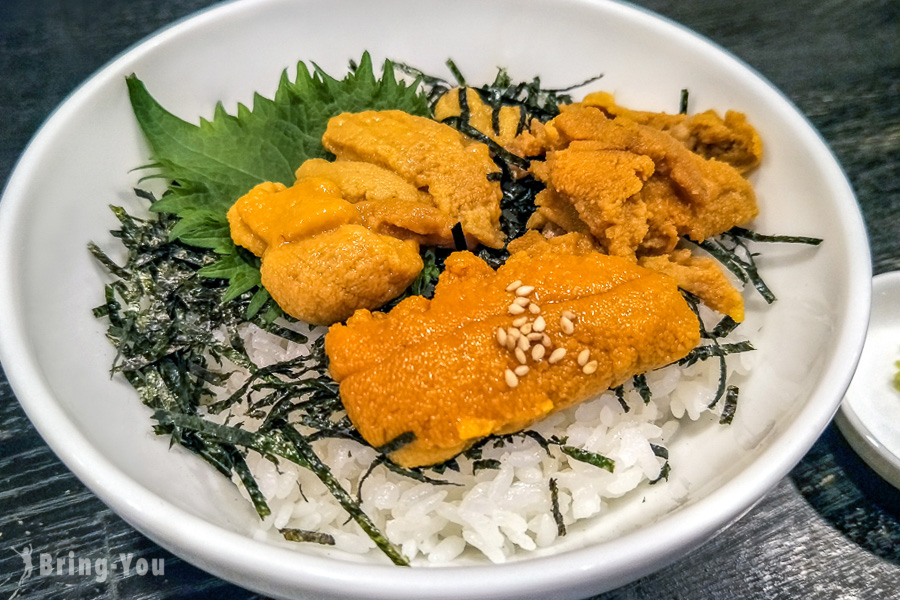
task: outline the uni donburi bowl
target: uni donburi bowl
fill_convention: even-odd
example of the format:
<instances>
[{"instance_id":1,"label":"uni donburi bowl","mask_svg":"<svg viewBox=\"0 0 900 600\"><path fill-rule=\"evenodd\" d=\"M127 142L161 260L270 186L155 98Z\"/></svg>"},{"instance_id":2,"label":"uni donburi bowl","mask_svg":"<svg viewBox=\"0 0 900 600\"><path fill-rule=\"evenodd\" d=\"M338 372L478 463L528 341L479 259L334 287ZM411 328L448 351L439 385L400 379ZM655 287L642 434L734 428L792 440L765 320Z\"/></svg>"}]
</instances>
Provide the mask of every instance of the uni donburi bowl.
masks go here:
<instances>
[{"instance_id":1,"label":"uni donburi bowl","mask_svg":"<svg viewBox=\"0 0 900 600\"><path fill-rule=\"evenodd\" d=\"M870 264L864 228L852 191L830 152L811 126L780 93L734 57L681 27L628 5L588 0L459 0L449 3L388 0L374 4L351 0L245 0L221 5L170 27L121 56L81 86L46 122L23 155L0 201L0 359L20 402L47 443L88 487L136 528L170 551L225 579L272 596L331 598L578 598L616 587L670 563L705 541L748 510L796 464L831 419L854 370L865 333L870 297ZM468 564L438 568L402 569L385 564L381 555L363 558L269 545L252 539L254 513L231 484L202 462L151 434L149 412L123 380L107 375L115 350L104 338L105 324L92 318L91 308L101 303L103 274L85 249L91 239L110 249L115 221L107 207L111 203L137 209L131 190L149 153L130 111L124 77L135 72L162 104L186 120L208 117L219 99L231 111L258 91L271 97L282 71L311 60L336 76L368 49L377 65L385 58L406 62L431 73L445 74L444 61L451 56L471 82L488 82L502 65L518 80L540 75L546 87L564 87L603 72L604 78L581 91L611 90L625 107L676 112L681 88L690 89L691 111L733 109L745 112L766 144L763 165L751 175L763 211L752 227L761 232L824 237L819 249L768 247L759 268L780 300L768 308L751 292L746 293L757 359L732 428L689 424L670 448L673 469L690 485L684 503L673 502L662 485L639 493L638 501L617 503L606 517L574 530L551 551L502 565Z\"/></svg>"}]
</instances>

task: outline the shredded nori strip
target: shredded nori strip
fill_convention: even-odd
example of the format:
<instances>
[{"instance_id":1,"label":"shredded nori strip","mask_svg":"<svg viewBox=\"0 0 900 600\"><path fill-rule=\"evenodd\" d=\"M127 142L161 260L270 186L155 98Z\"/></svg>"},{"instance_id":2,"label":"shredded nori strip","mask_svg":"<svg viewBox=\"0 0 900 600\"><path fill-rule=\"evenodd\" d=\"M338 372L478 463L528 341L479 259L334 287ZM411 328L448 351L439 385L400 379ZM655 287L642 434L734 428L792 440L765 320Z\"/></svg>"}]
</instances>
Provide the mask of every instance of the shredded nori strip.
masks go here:
<instances>
[{"instance_id":1,"label":"shredded nori strip","mask_svg":"<svg viewBox=\"0 0 900 600\"><path fill-rule=\"evenodd\" d=\"M452 234L454 243L456 250L467 250L468 246L461 222L457 222L452 229Z\"/></svg>"},{"instance_id":2,"label":"shredded nori strip","mask_svg":"<svg viewBox=\"0 0 900 600\"><path fill-rule=\"evenodd\" d=\"M698 243L683 237L688 243L695 244L707 252L721 263L744 283L751 283L768 304L775 301L776 297L760 276L754 258L756 254L750 251L745 242L792 243L806 244L815 246L823 241L819 238L796 236L770 235L761 234L739 227L734 227L717 238L711 238Z\"/></svg>"},{"instance_id":3,"label":"shredded nori strip","mask_svg":"<svg viewBox=\"0 0 900 600\"><path fill-rule=\"evenodd\" d=\"M336 544L333 536L329 534L305 530L289 528L278 529L286 541L299 542L306 542L332 546Z\"/></svg>"},{"instance_id":4,"label":"shredded nori strip","mask_svg":"<svg viewBox=\"0 0 900 600\"><path fill-rule=\"evenodd\" d=\"M422 472L422 468L408 469L402 467L392 462L386 455L381 455L371 462L366 471L359 480L357 494L358 503L362 504L362 488L364 483L374 470L379 466L384 466L389 470L399 475L425 483L436 485L448 485L457 486L462 485L457 483L429 477ZM448 468L448 464L444 462L444 468L439 472L442 473ZM459 471L458 465L456 468L449 466L451 470ZM436 468L431 469L437 472Z\"/></svg>"},{"instance_id":5,"label":"shredded nori strip","mask_svg":"<svg viewBox=\"0 0 900 600\"><path fill-rule=\"evenodd\" d=\"M448 68L459 86L466 86L466 81L462 73L452 59L448 59L444 62Z\"/></svg>"},{"instance_id":6,"label":"shredded nori strip","mask_svg":"<svg viewBox=\"0 0 900 600\"><path fill-rule=\"evenodd\" d=\"M729 234L749 240L757 242L780 243L793 243L817 246L823 242L822 238L800 236L770 235L762 234L736 226L729 230Z\"/></svg>"},{"instance_id":7,"label":"shredded nori strip","mask_svg":"<svg viewBox=\"0 0 900 600\"><path fill-rule=\"evenodd\" d=\"M438 474L444 474L448 470L456 472L460 472L460 467L457 458L453 458L441 463L434 465L428 466L427 469L432 471Z\"/></svg>"},{"instance_id":8,"label":"shredded nori strip","mask_svg":"<svg viewBox=\"0 0 900 600\"><path fill-rule=\"evenodd\" d=\"M725 337L737 328L739 324L727 315L721 319L714 328L710 335L714 338L720 338Z\"/></svg>"},{"instance_id":9,"label":"shredded nori strip","mask_svg":"<svg viewBox=\"0 0 900 600\"><path fill-rule=\"evenodd\" d=\"M689 91L685 88L681 90L680 97L679 114L685 115L688 113Z\"/></svg>"},{"instance_id":10,"label":"shredded nori strip","mask_svg":"<svg viewBox=\"0 0 900 600\"><path fill-rule=\"evenodd\" d=\"M384 455L388 455L405 446L412 443L416 440L416 435L412 430L407 432L403 433L381 446L375 448L376 451Z\"/></svg>"},{"instance_id":11,"label":"shredded nori strip","mask_svg":"<svg viewBox=\"0 0 900 600\"><path fill-rule=\"evenodd\" d=\"M379 464L383 465L388 469L393 472L403 476L420 482L429 483L433 485L444 485L457 486L462 485L457 483L429 477L423 473L421 468L405 468L398 465L385 456L381 455L372 464Z\"/></svg>"},{"instance_id":12,"label":"shredded nori strip","mask_svg":"<svg viewBox=\"0 0 900 600\"><path fill-rule=\"evenodd\" d=\"M472 126L461 116L459 117L449 117L441 121L441 123L451 126L467 136L488 146L493 154L500 157L506 162L519 168L526 170L530 167L530 160L525 158L520 157L508 151L486 135Z\"/></svg>"},{"instance_id":13,"label":"shredded nori strip","mask_svg":"<svg viewBox=\"0 0 900 600\"><path fill-rule=\"evenodd\" d=\"M654 485L663 479L667 480L671 470L670 464L668 460L669 458L669 454L668 449L663 446L651 443L649 444L655 456L663 458L665 462L661 468L658 476L654 479L649 481L649 485Z\"/></svg>"},{"instance_id":14,"label":"shredded nori strip","mask_svg":"<svg viewBox=\"0 0 900 600\"><path fill-rule=\"evenodd\" d=\"M645 404L649 403L652 397L651 391L647 383L645 374L641 373L633 377L632 381L635 388L638 392Z\"/></svg>"},{"instance_id":15,"label":"shredded nori strip","mask_svg":"<svg viewBox=\"0 0 900 600\"><path fill-rule=\"evenodd\" d=\"M531 430L524 430L521 434L534 440L543 448L548 455L550 455L550 442L539 433L535 431Z\"/></svg>"},{"instance_id":16,"label":"shredded nori strip","mask_svg":"<svg viewBox=\"0 0 900 600\"><path fill-rule=\"evenodd\" d=\"M650 485L654 485L663 480L669 481L668 480L671 470L670 462L666 461L661 468L660 473L658 477L648 482Z\"/></svg>"},{"instance_id":17,"label":"shredded nori strip","mask_svg":"<svg viewBox=\"0 0 900 600\"><path fill-rule=\"evenodd\" d=\"M728 387L719 421L719 424L730 425L735 415L738 401L739 388L733 385Z\"/></svg>"},{"instance_id":18,"label":"shredded nori strip","mask_svg":"<svg viewBox=\"0 0 900 600\"><path fill-rule=\"evenodd\" d=\"M621 385L614 388L614 392L620 405L625 413L627 413L630 411L630 407L625 399L625 394L624 387L625 386Z\"/></svg>"},{"instance_id":19,"label":"shredded nori strip","mask_svg":"<svg viewBox=\"0 0 900 600\"><path fill-rule=\"evenodd\" d=\"M384 535L362 510L360 507L333 476L329 467L320 459L311 446L298 431L284 422L280 429L288 440L293 443L297 451L306 462L308 466L326 486L342 507L388 557L398 566L409 566L409 561Z\"/></svg>"},{"instance_id":20,"label":"shredded nori strip","mask_svg":"<svg viewBox=\"0 0 900 600\"><path fill-rule=\"evenodd\" d=\"M272 513L267 504L264 496L260 490L257 483L245 461L243 455L235 446L227 445L223 445L223 449L227 451L234 471L239 477L247 492L256 510L260 517L264 517Z\"/></svg>"},{"instance_id":21,"label":"shredded nori strip","mask_svg":"<svg viewBox=\"0 0 900 600\"><path fill-rule=\"evenodd\" d=\"M237 332L238 325L249 322L293 342L306 342L306 337L274 322L281 312L263 309L248 318L248 310L255 297L249 292L229 301L223 301L227 289L225 280L200 276L199 271L216 260L213 251L184 245L169 235L177 221L166 213L147 220L135 218L116 206L112 208L122 227L113 233L129 251L126 264L120 267L93 243L88 249L116 280L105 286L105 303L93 313L110 321L107 335L118 350L111 371L122 374L137 391L142 402L154 410L154 431L200 456L224 475L240 477L261 519L271 513L243 458L250 448L272 460L281 457L311 469L376 544L398 565L409 562L391 545L315 456L305 438L287 420L287 415L317 428L316 434L348 437L362 441L347 419L333 419L340 405L336 384L329 378L321 344L314 344L311 355L259 368L250 360ZM251 414L260 415L267 406L270 411L257 433L203 419L200 411L221 412L244 400L248 402ZM228 376L225 359L251 372L239 393L210 405L214 392L209 386L221 385ZM142 191L141 198L153 198Z\"/></svg>"},{"instance_id":22,"label":"shredded nori strip","mask_svg":"<svg viewBox=\"0 0 900 600\"><path fill-rule=\"evenodd\" d=\"M650 443L651 450L652 450L655 456L662 458L667 460L669 458L669 454L668 449L663 446L656 444Z\"/></svg>"},{"instance_id":23,"label":"shredded nori strip","mask_svg":"<svg viewBox=\"0 0 900 600\"><path fill-rule=\"evenodd\" d=\"M559 492L557 482L555 478L549 478L549 488L551 499L551 512L557 527L557 535L561 537L566 535L567 532L563 517L560 510L559 503Z\"/></svg>"},{"instance_id":24,"label":"shredded nori strip","mask_svg":"<svg viewBox=\"0 0 900 600\"><path fill-rule=\"evenodd\" d=\"M496 459L482 459L480 460L474 461L472 470L473 474L480 470L487 469L493 469L495 470L501 468L501 462Z\"/></svg>"},{"instance_id":25,"label":"shredded nori strip","mask_svg":"<svg viewBox=\"0 0 900 600\"><path fill-rule=\"evenodd\" d=\"M726 355L738 352L750 351L756 349L747 341L725 344L719 343L719 338L731 332L736 325L726 317L719 322L712 332L707 331L699 310L699 298L689 292L682 290L683 296L698 320L701 338L711 341L711 343L697 347L676 363L681 366L690 366L699 361L707 360L712 357L717 357L719 364L719 375L717 388L713 400L708 404L708 408L713 409L726 392L727 372Z\"/></svg>"},{"instance_id":26,"label":"shredded nori strip","mask_svg":"<svg viewBox=\"0 0 900 600\"><path fill-rule=\"evenodd\" d=\"M611 459L594 452L567 445L563 445L559 447L563 453L579 461L587 463L610 472L614 472L615 462Z\"/></svg>"}]
</instances>

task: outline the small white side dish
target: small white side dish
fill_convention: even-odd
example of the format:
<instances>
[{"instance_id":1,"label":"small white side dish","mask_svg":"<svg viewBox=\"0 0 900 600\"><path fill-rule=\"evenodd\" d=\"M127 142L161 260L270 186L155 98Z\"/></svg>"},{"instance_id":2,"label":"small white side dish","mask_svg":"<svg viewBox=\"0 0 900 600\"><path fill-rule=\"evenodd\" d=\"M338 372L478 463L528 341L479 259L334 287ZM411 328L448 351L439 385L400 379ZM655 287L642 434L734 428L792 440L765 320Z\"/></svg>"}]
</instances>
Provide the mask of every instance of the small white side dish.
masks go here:
<instances>
[{"instance_id":1,"label":"small white side dish","mask_svg":"<svg viewBox=\"0 0 900 600\"><path fill-rule=\"evenodd\" d=\"M872 280L873 292L872 309L868 332L858 367L836 418L836 423L852 447L877 473L900 490L900 391L894 387L893 383L900 359L900 270L877 275Z\"/></svg>"},{"instance_id":2,"label":"small white side dish","mask_svg":"<svg viewBox=\"0 0 900 600\"><path fill-rule=\"evenodd\" d=\"M0 360L25 411L48 444L87 486L131 524L164 547L203 569L243 586L277 598L490 599L575 599L620 586L680 558L745 513L798 462L831 420L850 381L862 347L869 312L871 267L863 222L850 186L827 146L800 113L770 84L733 56L678 25L628 5L598 0L514 0L441 2L405 0L242 0L221 5L171 26L122 55L82 85L44 124L19 162L0 203ZM550 551L505 565L475 564L407 569L387 565L381 556L351 557L304 546L295 550L256 541L252 535L255 515L231 484L202 462L153 435L148 411L125 382L108 374L115 351L104 337L105 324L92 318L91 309L102 302L103 272L85 249L89 240L114 250L112 203L139 210L131 191L140 175L131 170L148 162L149 153L131 113L124 78L135 72L163 105L190 122L211 114L217 100L233 111L238 101L250 102L254 91L271 96L283 69L292 74L298 60L311 61L337 76L367 49L378 65L385 58L408 62L430 73L447 74L443 61L451 56L471 82L489 81L502 65L518 80L540 75L546 87L563 87L603 72L604 78L582 91L612 90L623 106L677 112L680 89L689 88L691 111L733 109L746 113L765 141L764 164L751 176L763 211L752 227L763 233L824 237L821 247L770 245L758 266L779 300L769 308L749 289L747 331L756 347L754 374L741 390L741 401L731 428L708 422L688 425L669 450L681 494L661 485L614 506L604 518L575 530Z\"/></svg>"}]
</instances>

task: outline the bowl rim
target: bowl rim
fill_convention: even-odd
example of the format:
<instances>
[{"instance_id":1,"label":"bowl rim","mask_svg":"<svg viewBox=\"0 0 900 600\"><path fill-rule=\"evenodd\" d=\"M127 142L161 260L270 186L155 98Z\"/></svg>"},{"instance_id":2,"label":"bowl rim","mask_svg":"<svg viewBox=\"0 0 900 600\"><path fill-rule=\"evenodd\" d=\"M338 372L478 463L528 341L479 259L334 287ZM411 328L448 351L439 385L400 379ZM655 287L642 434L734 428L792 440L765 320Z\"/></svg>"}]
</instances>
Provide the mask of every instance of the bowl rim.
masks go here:
<instances>
[{"instance_id":1,"label":"bowl rim","mask_svg":"<svg viewBox=\"0 0 900 600\"><path fill-rule=\"evenodd\" d=\"M683 43L703 44L745 75L749 84L764 91L779 109L800 117L804 145L826 169L829 188L849 200L836 206L848 232L848 262L861 267L849 274L848 307L852 307L834 334L835 352L809 396L821 397L823 402L808 402L784 431L759 457L724 485L693 504L680 509L678 522L665 518L617 538L557 554L497 565L454 566L407 570L398 578L395 566L346 562L274 546L216 526L157 496L108 461L70 421L55 399L31 350L16 290L15 224L26 212L28 180L38 171L40 155L51 146L56 131L121 68L196 27L283 0L234 0L214 5L172 23L123 51L81 84L45 120L16 163L0 201L0 304L8 308L0 312L0 359L19 402L46 443L87 487L126 521L167 550L224 579L261 592L277 594L300 589L333 597L421 598L496 598L500 589L504 597L539 598L552 591L573 597L622 585L676 560L744 514L786 475L803 456L832 419L849 384L863 346L871 301L871 265L866 231L849 182L824 140L796 107L759 73L713 42L667 18L631 4L598 0L568 0L568 4L604 11L680 37ZM689 530L677 526L685 519L700 525ZM334 567L353 564L352 570Z\"/></svg>"}]
</instances>

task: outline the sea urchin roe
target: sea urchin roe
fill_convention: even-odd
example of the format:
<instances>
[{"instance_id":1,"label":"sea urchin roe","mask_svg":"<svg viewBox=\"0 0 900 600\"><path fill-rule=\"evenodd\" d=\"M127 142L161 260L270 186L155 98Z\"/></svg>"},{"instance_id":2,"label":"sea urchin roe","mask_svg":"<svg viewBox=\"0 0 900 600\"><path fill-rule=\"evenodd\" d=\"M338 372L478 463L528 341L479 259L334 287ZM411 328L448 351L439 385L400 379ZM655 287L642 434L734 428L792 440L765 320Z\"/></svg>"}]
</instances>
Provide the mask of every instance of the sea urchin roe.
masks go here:
<instances>
[{"instance_id":1,"label":"sea urchin roe","mask_svg":"<svg viewBox=\"0 0 900 600\"><path fill-rule=\"evenodd\" d=\"M295 172L296 179L300 181L312 178L325 178L337 184L343 198L349 202L376 201L393 199L417 203L430 203L430 196L420 190L391 170L366 162L346 160L342 161L329 161L322 159L308 159Z\"/></svg>"},{"instance_id":2,"label":"sea urchin roe","mask_svg":"<svg viewBox=\"0 0 900 600\"><path fill-rule=\"evenodd\" d=\"M628 120L664 131L682 143L690 150L706 158L712 158L729 164L743 174L760 164L762 156L762 143L758 132L747 120L745 114L734 111L726 111L724 119L711 110L696 114L672 114L632 110L616 104L614 96L606 92L596 92L587 95L582 101L582 105L600 108L609 118Z\"/></svg>"},{"instance_id":3,"label":"sea urchin roe","mask_svg":"<svg viewBox=\"0 0 900 600\"><path fill-rule=\"evenodd\" d=\"M681 288L699 297L709 308L729 316L736 322L742 322L744 318L744 303L741 293L733 286L715 260L710 258L693 256L689 250L676 250L667 255L642 257L638 261L640 265L657 272L663 273L673 278Z\"/></svg>"},{"instance_id":4,"label":"sea urchin roe","mask_svg":"<svg viewBox=\"0 0 900 600\"><path fill-rule=\"evenodd\" d=\"M699 341L699 323L671 278L647 270L627 260L592 252L573 254L553 250L544 251L534 247L514 255L496 272L468 251L449 256L432 299L409 297L387 314L359 310L343 325L332 326L324 341L333 378L340 383L341 399L354 426L372 446L380 446L412 431L416 440L391 453L391 460L408 467L437 463L451 458L483 436L515 432L546 415L593 396L641 372L667 364L686 355ZM528 312L523 323L508 311L518 298L539 305L544 331L531 338L538 317ZM582 365L576 359L587 348L591 360ZM532 333L522 334L522 327L531 324ZM524 286L528 294L515 295Z\"/></svg>"},{"instance_id":5,"label":"sea urchin roe","mask_svg":"<svg viewBox=\"0 0 900 600\"><path fill-rule=\"evenodd\" d=\"M417 244L373 232L361 225L345 225L311 237L269 249L264 256L261 267L261 282L283 310L293 316L313 324L328 324L346 319L358 308L377 308L400 294L409 286L423 267Z\"/></svg>"},{"instance_id":6,"label":"sea urchin roe","mask_svg":"<svg viewBox=\"0 0 900 600\"><path fill-rule=\"evenodd\" d=\"M424 246L435 246L449 248L456 248L456 242L453 235L453 227L458 223L432 205L420 202L410 202L398 199L380 199L359 202L355 205L361 215L364 225L372 231L405 240L413 240ZM467 247L474 248L478 246L478 242L473 236L465 234Z\"/></svg>"},{"instance_id":7,"label":"sea urchin roe","mask_svg":"<svg viewBox=\"0 0 900 600\"><path fill-rule=\"evenodd\" d=\"M392 171L370 163L349 160L329 161L321 159L311 159L304 162L295 172L298 183L311 178L324 178L337 186L343 199L353 204L360 213L364 225L372 231L405 240L410 239L422 245L456 248L452 230L458 222L436 207L430 194L421 191ZM473 236L467 236L468 247L473 248L479 244Z\"/></svg>"},{"instance_id":8,"label":"sea urchin roe","mask_svg":"<svg viewBox=\"0 0 900 600\"><path fill-rule=\"evenodd\" d=\"M348 318L357 308L376 308L400 294L415 278L423 267L416 241L397 238L371 231L360 224L363 219L357 207L343 199L337 186L330 180L314 177L300 181L289 187L276 183L264 183L256 186L231 207L228 216L233 241L261 257L261 282L278 305L292 317L315 324L328 324Z\"/></svg>"},{"instance_id":9,"label":"sea urchin roe","mask_svg":"<svg viewBox=\"0 0 900 600\"><path fill-rule=\"evenodd\" d=\"M706 159L690 150L666 132L632 122L608 119L599 109L578 104L563 107L561 114L545 125L535 124L536 137L551 157L553 152L587 143L591 151L616 150L649 157L654 164L654 169L637 193L636 201L645 206L644 218L648 226L647 240L639 240L632 250L638 253L647 242L651 242L654 250L658 250L659 241L654 238L671 233L671 245L662 251L671 251L678 236L687 236L696 241L701 241L748 222L759 213L752 185L736 169L724 162ZM614 215L607 215L603 205L579 197L588 192L588 184L578 185L573 171L566 179L566 188L576 190L572 195L565 189L555 189L556 194L575 204L581 198L581 208L575 206L579 216L586 222L608 223L612 227L617 221ZM532 164L536 173L552 189L556 188L552 164L549 160L545 165ZM584 214L596 211L597 215Z\"/></svg>"},{"instance_id":10,"label":"sea urchin roe","mask_svg":"<svg viewBox=\"0 0 900 600\"><path fill-rule=\"evenodd\" d=\"M348 202L342 198L339 188L331 181L320 178L309 178L288 188L281 183L267 182L257 185L232 205L228 212L228 218L234 242L261 257L267 248L311 236L347 223L357 223L361 220L358 211Z\"/></svg>"},{"instance_id":11,"label":"sea urchin roe","mask_svg":"<svg viewBox=\"0 0 900 600\"><path fill-rule=\"evenodd\" d=\"M537 206L553 206L562 202L573 207L592 235L610 255L632 257L648 232L648 207L638 196L644 182L654 173L654 162L646 156L622 150L611 150L596 142L588 141L572 142L566 149L548 152L545 163L536 162L533 167L536 176L549 185L536 198ZM575 230L581 229L576 223Z\"/></svg>"},{"instance_id":12,"label":"sea urchin roe","mask_svg":"<svg viewBox=\"0 0 900 600\"><path fill-rule=\"evenodd\" d=\"M477 238L480 243L493 248L502 247L504 240L499 221L502 192L499 182L491 180L489 175L501 172L491 158L487 146L469 139L452 128L429 119L394 110L342 114L330 119L322 139L323 145L341 161L364 161L392 171L432 197L435 206L452 219L461 223L464 232Z\"/></svg>"}]
</instances>

